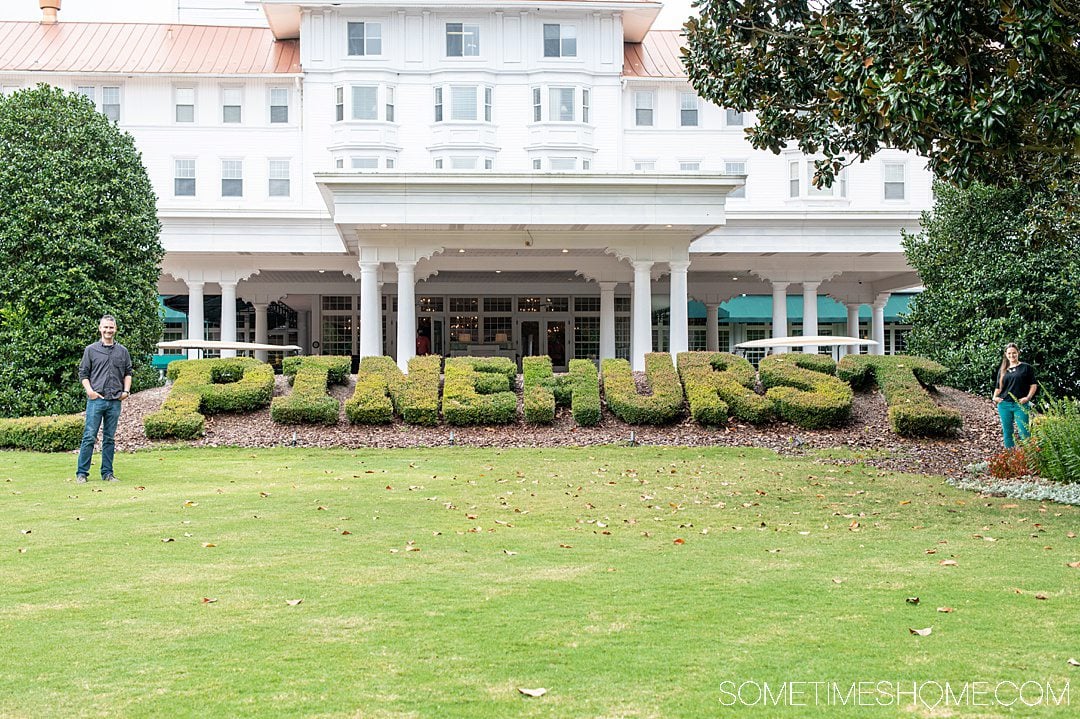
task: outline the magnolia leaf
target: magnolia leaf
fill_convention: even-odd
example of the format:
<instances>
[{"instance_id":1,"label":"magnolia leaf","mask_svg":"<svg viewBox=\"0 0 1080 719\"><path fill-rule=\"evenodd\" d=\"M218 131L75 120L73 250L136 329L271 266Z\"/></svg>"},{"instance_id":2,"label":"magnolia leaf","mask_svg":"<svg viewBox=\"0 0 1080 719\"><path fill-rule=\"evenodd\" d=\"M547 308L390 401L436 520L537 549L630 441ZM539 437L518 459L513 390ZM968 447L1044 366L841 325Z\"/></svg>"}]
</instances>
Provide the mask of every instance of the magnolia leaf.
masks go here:
<instances>
[{"instance_id":1,"label":"magnolia leaf","mask_svg":"<svg viewBox=\"0 0 1080 719\"><path fill-rule=\"evenodd\" d=\"M263 498L266 498L270 496L270 493L263 491L259 491L259 496Z\"/></svg>"},{"instance_id":2,"label":"magnolia leaf","mask_svg":"<svg viewBox=\"0 0 1080 719\"><path fill-rule=\"evenodd\" d=\"M905 598L905 602L914 605L918 605L920 602L920 598L916 596L914 597L909 597Z\"/></svg>"},{"instance_id":3,"label":"magnolia leaf","mask_svg":"<svg viewBox=\"0 0 1080 719\"><path fill-rule=\"evenodd\" d=\"M573 545L567 544L560 544L559 547L562 548L566 549L573 548Z\"/></svg>"},{"instance_id":4,"label":"magnolia leaf","mask_svg":"<svg viewBox=\"0 0 1080 719\"><path fill-rule=\"evenodd\" d=\"M1067 663L1072 666L1076 666L1080 667L1080 661L1079 661L1074 658L1067 659Z\"/></svg>"},{"instance_id":5,"label":"magnolia leaf","mask_svg":"<svg viewBox=\"0 0 1080 719\"><path fill-rule=\"evenodd\" d=\"M184 508L185 507L193 507L198 505L198 503L194 501L188 500L183 503Z\"/></svg>"},{"instance_id":6,"label":"magnolia leaf","mask_svg":"<svg viewBox=\"0 0 1080 719\"><path fill-rule=\"evenodd\" d=\"M957 560L950 559L940 560L939 564L942 566L958 566Z\"/></svg>"},{"instance_id":7,"label":"magnolia leaf","mask_svg":"<svg viewBox=\"0 0 1080 719\"><path fill-rule=\"evenodd\" d=\"M909 632L914 635L923 636L927 636L931 635L932 631L932 627L927 627L929 628L919 629L909 628Z\"/></svg>"},{"instance_id":8,"label":"magnolia leaf","mask_svg":"<svg viewBox=\"0 0 1080 719\"><path fill-rule=\"evenodd\" d=\"M217 546L216 544L208 542L204 542L201 546L204 548L213 548Z\"/></svg>"},{"instance_id":9,"label":"magnolia leaf","mask_svg":"<svg viewBox=\"0 0 1080 719\"><path fill-rule=\"evenodd\" d=\"M217 598L213 598L203 597L201 601L204 604L210 604L215 603L219 600Z\"/></svg>"},{"instance_id":10,"label":"magnolia leaf","mask_svg":"<svg viewBox=\"0 0 1080 719\"><path fill-rule=\"evenodd\" d=\"M1080 561L1076 561L1078 562L1073 562L1067 563L1067 566L1074 568L1080 569Z\"/></svg>"},{"instance_id":11,"label":"magnolia leaf","mask_svg":"<svg viewBox=\"0 0 1080 719\"><path fill-rule=\"evenodd\" d=\"M685 540L682 538L677 538L672 542L677 545L681 545L685 544Z\"/></svg>"},{"instance_id":12,"label":"magnolia leaf","mask_svg":"<svg viewBox=\"0 0 1080 719\"><path fill-rule=\"evenodd\" d=\"M301 597L300 599L296 599L286 600L286 604L289 606L298 606L304 601Z\"/></svg>"},{"instance_id":13,"label":"magnolia leaf","mask_svg":"<svg viewBox=\"0 0 1080 719\"><path fill-rule=\"evenodd\" d=\"M504 549L502 552L508 556L514 556L518 554L518 552Z\"/></svg>"},{"instance_id":14,"label":"magnolia leaf","mask_svg":"<svg viewBox=\"0 0 1080 719\"><path fill-rule=\"evenodd\" d=\"M166 537L160 540L164 543L168 543L173 542L176 540L174 538L170 537Z\"/></svg>"},{"instance_id":15,"label":"magnolia leaf","mask_svg":"<svg viewBox=\"0 0 1080 719\"><path fill-rule=\"evenodd\" d=\"M1040 600L1048 600L1049 598L1047 594L1043 593L1039 593L1035 594L1035 599Z\"/></svg>"},{"instance_id":16,"label":"magnolia leaf","mask_svg":"<svg viewBox=\"0 0 1080 719\"><path fill-rule=\"evenodd\" d=\"M529 688L519 687L518 690L523 695L535 698L544 696L547 692L547 688Z\"/></svg>"},{"instance_id":17,"label":"magnolia leaf","mask_svg":"<svg viewBox=\"0 0 1080 719\"><path fill-rule=\"evenodd\" d=\"M939 607L937 608L937 612L942 613L951 613L955 611L952 607L946 606L942 606L944 607Z\"/></svg>"}]
</instances>

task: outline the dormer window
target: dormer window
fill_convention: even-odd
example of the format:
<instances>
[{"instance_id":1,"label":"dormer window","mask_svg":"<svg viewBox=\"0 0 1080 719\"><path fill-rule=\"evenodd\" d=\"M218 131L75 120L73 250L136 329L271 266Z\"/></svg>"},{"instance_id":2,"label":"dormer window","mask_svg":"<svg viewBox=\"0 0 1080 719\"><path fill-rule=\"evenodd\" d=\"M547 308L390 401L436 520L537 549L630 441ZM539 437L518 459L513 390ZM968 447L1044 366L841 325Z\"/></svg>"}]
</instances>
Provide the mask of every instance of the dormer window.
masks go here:
<instances>
[{"instance_id":1,"label":"dormer window","mask_svg":"<svg viewBox=\"0 0 1080 719\"><path fill-rule=\"evenodd\" d=\"M480 38L480 28L479 24L457 23L446 23L445 27L446 37L446 57L474 57L479 56Z\"/></svg>"},{"instance_id":2,"label":"dormer window","mask_svg":"<svg viewBox=\"0 0 1080 719\"><path fill-rule=\"evenodd\" d=\"M544 57L554 58L563 57L576 57L577 53L576 36L576 27L572 25L560 24L552 24L544 23L543 28L543 37Z\"/></svg>"},{"instance_id":3,"label":"dormer window","mask_svg":"<svg viewBox=\"0 0 1080 719\"><path fill-rule=\"evenodd\" d=\"M348 56L378 56L382 54L381 22L347 22L348 40Z\"/></svg>"}]
</instances>

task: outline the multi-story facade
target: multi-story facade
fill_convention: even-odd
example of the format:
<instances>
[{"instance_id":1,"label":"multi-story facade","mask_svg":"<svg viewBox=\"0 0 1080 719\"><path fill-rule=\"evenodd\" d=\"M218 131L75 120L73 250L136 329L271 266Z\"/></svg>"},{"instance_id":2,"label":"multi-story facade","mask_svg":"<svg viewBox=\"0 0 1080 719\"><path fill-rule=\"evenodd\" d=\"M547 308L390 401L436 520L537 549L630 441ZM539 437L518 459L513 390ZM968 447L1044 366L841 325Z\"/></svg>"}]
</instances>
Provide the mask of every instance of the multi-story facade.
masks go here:
<instances>
[{"instance_id":1,"label":"multi-story facade","mask_svg":"<svg viewBox=\"0 0 1080 719\"><path fill-rule=\"evenodd\" d=\"M931 200L930 176L920 158L892 150L846 169L833 189L812 186L813 160L793 150L778 156L752 149L742 134L754 117L711 105L692 92L680 63L678 33L650 30L661 3L635 0L492 0L480 3L262 0L264 26L0 22L0 85L5 93L43 81L84 94L136 139L157 192L166 255L158 289L181 314L168 335L297 343L311 353L396 356L402 367L414 353L416 332L429 334L433 352L447 354L551 355L557 368L575 357L627 356L640 369L646 351L729 348L741 340L795 334L858 334L880 340L877 352L902 349L903 328L896 325L891 294L919 284L900 248L901 228L914 229Z\"/></svg>"}]
</instances>

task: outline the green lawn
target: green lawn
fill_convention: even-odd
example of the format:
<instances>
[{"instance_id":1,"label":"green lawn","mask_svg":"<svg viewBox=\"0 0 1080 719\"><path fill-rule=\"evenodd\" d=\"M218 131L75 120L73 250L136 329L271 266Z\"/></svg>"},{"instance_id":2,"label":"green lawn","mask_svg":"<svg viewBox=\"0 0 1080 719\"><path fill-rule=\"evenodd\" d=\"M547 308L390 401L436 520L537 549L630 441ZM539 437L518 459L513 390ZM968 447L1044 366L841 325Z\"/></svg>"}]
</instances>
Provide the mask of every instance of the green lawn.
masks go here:
<instances>
[{"instance_id":1,"label":"green lawn","mask_svg":"<svg viewBox=\"0 0 1080 719\"><path fill-rule=\"evenodd\" d=\"M1035 706L994 704L994 696L967 694L946 706L935 683L950 682L956 696L965 682L1037 682L1057 693L1080 676L1080 621L1080 548L1080 508L980 497L955 491L939 479L780 458L758 449L608 448L538 450L421 449L385 451L199 449L149 451L117 456L118 485L72 483L74 456L0 452L0 717L598 717L834 716L1076 717L1080 694ZM855 682L894 682L881 694L814 697L812 684L777 706L758 699L765 682L776 692L784 682L835 682L843 693ZM540 699L521 696L519 687L548 689ZM999 700L1016 700L1012 685L1001 685ZM919 682L921 703L910 706L912 682ZM1029 683L1025 700L1039 696Z\"/></svg>"}]
</instances>

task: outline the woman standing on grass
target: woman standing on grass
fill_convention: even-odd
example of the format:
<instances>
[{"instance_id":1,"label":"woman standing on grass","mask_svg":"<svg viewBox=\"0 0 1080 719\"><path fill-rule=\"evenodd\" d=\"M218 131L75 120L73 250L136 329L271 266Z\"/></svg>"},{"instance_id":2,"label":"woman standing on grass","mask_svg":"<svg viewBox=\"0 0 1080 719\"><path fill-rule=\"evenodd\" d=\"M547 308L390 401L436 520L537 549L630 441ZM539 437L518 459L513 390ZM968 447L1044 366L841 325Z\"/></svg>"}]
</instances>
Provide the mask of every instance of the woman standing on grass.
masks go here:
<instances>
[{"instance_id":1,"label":"woman standing on grass","mask_svg":"<svg viewBox=\"0 0 1080 719\"><path fill-rule=\"evenodd\" d=\"M1002 362L999 369L993 399L996 404L1002 426L1005 448L1015 447L1013 427L1014 421L1022 441L1031 436L1028 425L1030 404L1038 389L1033 368L1029 364L1019 361L1019 350L1016 344L1009 343L1005 348Z\"/></svg>"}]
</instances>

